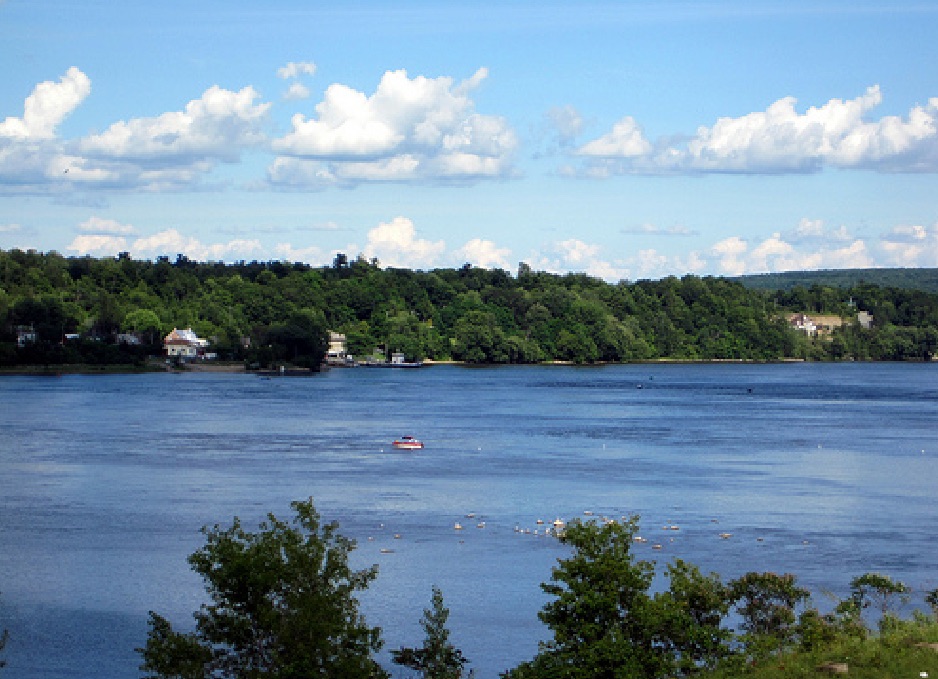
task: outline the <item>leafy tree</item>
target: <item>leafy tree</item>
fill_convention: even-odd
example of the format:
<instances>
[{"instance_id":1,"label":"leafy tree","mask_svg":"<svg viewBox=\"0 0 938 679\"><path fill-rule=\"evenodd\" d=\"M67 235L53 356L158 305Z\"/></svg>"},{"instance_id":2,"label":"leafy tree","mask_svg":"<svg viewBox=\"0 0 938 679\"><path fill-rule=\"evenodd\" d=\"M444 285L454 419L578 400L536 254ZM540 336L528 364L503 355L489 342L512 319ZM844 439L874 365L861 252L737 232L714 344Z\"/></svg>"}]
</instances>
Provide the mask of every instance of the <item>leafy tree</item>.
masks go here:
<instances>
[{"instance_id":1,"label":"leafy tree","mask_svg":"<svg viewBox=\"0 0 938 679\"><path fill-rule=\"evenodd\" d=\"M553 639L542 644L538 656L503 675L510 679L529 679L537 677L562 677L566 679L649 678L668 676L673 663L668 651L660 641L660 609L648 594L654 574L654 565L646 561L635 561L630 552L637 529L637 517L626 521L604 523L574 521L565 528L560 541L573 547L573 556L561 560L553 570L550 583L541 584L542 589L553 597L538 615L553 633Z\"/></svg>"},{"instance_id":2,"label":"leafy tree","mask_svg":"<svg viewBox=\"0 0 938 679\"><path fill-rule=\"evenodd\" d=\"M392 658L395 663L418 671L423 679L460 679L464 666L468 661L459 649L455 648L449 641L449 631L446 626L450 610L444 606L442 593L440 589L434 586L432 590L431 608L424 610L421 624L426 634L423 646L419 648L403 648L392 652Z\"/></svg>"},{"instance_id":3,"label":"leafy tree","mask_svg":"<svg viewBox=\"0 0 938 679\"><path fill-rule=\"evenodd\" d=\"M744 639L750 652L758 657L773 649L779 650L792 641L795 631L794 624L796 620L795 609L798 604L807 600L810 594L808 590L797 586L794 575L784 574L750 572L729 583L730 596L742 621L742 628L746 634Z\"/></svg>"},{"instance_id":4,"label":"leafy tree","mask_svg":"<svg viewBox=\"0 0 938 679\"><path fill-rule=\"evenodd\" d=\"M677 559L666 568L670 586L668 590L656 595L656 602L661 608L661 626L663 642L674 657L674 671L681 676L694 674L702 667L713 668L730 654L729 643L732 637L731 631L722 625L729 609L729 590L715 573L704 576L696 565Z\"/></svg>"},{"instance_id":5,"label":"leafy tree","mask_svg":"<svg viewBox=\"0 0 938 679\"><path fill-rule=\"evenodd\" d=\"M148 344L152 344L157 341L161 333L161 323L157 314L153 311L149 309L136 309L126 314L123 323L123 328L145 335Z\"/></svg>"},{"instance_id":6,"label":"leafy tree","mask_svg":"<svg viewBox=\"0 0 938 679\"><path fill-rule=\"evenodd\" d=\"M137 649L144 659L141 668L152 678L176 678L269 677L275 678L338 677L387 677L371 656L381 648L380 629L367 626L358 609L355 592L364 590L377 574L377 567L353 572L347 562L355 543L337 533L337 523L323 524L311 500L291 503L296 515L291 526L271 514L255 533L245 530L236 516L230 528L203 528L207 543L188 558L193 570L203 577L211 601L194 614L196 631L185 634L174 631L168 621L151 611L147 646Z\"/></svg>"},{"instance_id":7,"label":"leafy tree","mask_svg":"<svg viewBox=\"0 0 938 679\"><path fill-rule=\"evenodd\" d=\"M902 582L894 580L888 576L876 573L867 573L856 577L851 582L851 594L847 601L847 605L852 607L858 612L877 604L883 620L892 613L892 601L897 598L902 602L906 602L911 589Z\"/></svg>"},{"instance_id":8,"label":"leafy tree","mask_svg":"<svg viewBox=\"0 0 938 679\"><path fill-rule=\"evenodd\" d=\"M938 587L926 593L924 598L925 602L931 607L933 616L938 622Z\"/></svg>"}]
</instances>

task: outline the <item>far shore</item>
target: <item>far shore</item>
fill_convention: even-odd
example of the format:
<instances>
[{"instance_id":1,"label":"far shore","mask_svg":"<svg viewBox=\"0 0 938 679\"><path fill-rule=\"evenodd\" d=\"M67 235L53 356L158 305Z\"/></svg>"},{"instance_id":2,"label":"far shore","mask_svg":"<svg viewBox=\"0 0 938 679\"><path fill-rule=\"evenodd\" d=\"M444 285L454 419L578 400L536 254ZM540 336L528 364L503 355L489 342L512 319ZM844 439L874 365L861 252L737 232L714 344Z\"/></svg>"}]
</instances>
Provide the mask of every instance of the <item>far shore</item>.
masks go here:
<instances>
[{"instance_id":1,"label":"far shore","mask_svg":"<svg viewBox=\"0 0 938 679\"><path fill-rule=\"evenodd\" d=\"M242 362L223 362L203 361L187 363L179 367L154 357L145 365L122 364L106 365L74 364L0 367L0 376L60 376L68 374L96 375L113 374L136 374L160 372L175 373L205 373L250 374L270 372L248 370ZM753 365L787 364L812 362L802 358L784 358L769 360L739 359L684 359L661 358L626 362L598 362L586 364L579 364L569 361L549 361L533 364L474 364L460 361L424 359L423 364L427 368L436 365L450 365L470 367L498 367L511 365L579 367L584 368L620 365L687 365L730 364ZM893 363L936 362L938 358L929 361L856 361L852 360L834 361L813 361L817 363ZM348 368L323 365L323 370Z\"/></svg>"}]
</instances>

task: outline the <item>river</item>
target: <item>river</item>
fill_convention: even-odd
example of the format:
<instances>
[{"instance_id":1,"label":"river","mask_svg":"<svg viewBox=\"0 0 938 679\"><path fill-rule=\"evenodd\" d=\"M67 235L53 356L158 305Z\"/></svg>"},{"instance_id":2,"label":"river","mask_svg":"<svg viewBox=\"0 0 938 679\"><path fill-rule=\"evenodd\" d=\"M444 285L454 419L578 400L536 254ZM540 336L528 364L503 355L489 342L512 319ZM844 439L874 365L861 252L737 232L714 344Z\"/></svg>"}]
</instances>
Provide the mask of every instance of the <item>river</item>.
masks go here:
<instances>
[{"instance_id":1,"label":"river","mask_svg":"<svg viewBox=\"0 0 938 679\"><path fill-rule=\"evenodd\" d=\"M938 502L938 364L804 364L660 365L389 369L335 369L310 378L264 378L242 374L163 374L0 378L0 626L9 630L4 679L119 678L140 676L135 648L145 643L147 611L155 610L185 629L204 597L201 580L188 570L186 556L203 544L199 528L240 517L250 528L270 512L288 519L290 501L313 496L317 509L357 543L353 565L379 564L379 577L360 598L368 622L382 627L387 649L421 644L420 616L438 585L451 612L452 639L484 679L532 657L547 633L536 616L545 599L539 587L565 549L543 533L542 521L639 515L647 543L634 545L637 556L663 563L678 556L729 579L751 570L794 573L823 609L848 591L850 578L871 571L885 572L922 592L938 587ZM417 452L392 451L390 441L404 434L420 437L427 447Z\"/></svg>"}]
</instances>

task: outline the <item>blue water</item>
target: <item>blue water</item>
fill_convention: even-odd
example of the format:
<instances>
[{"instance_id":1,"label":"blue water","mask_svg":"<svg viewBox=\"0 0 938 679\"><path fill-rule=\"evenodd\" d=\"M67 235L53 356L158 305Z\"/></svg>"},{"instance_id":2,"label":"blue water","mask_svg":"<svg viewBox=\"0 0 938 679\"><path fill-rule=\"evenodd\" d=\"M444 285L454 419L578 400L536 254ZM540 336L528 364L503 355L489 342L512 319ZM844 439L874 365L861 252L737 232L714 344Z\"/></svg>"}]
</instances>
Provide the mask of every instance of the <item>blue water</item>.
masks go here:
<instances>
[{"instance_id":1,"label":"blue water","mask_svg":"<svg viewBox=\"0 0 938 679\"><path fill-rule=\"evenodd\" d=\"M670 365L471 368L436 366L419 370L337 369L309 379L200 374L0 379L0 626L9 630L4 679L139 676L136 648L145 642L147 610L154 609L185 629L204 597L201 581L188 570L186 556L202 544L200 527L239 518L254 526L269 512L288 518L290 501L312 496L321 514L359 542L352 559L357 568L378 563L379 577L361 598L368 623L382 626L387 649L422 642L419 618L437 584L451 612L452 637L483 679L531 658L547 632L536 616L545 599L539 587L565 549L553 539L533 534L542 519L638 515L648 543L634 547L637 555L660 563L679 556L728 579L754 569L793 572L823 608L847 592L850 578L872 570L888 573L922 592L938 587L938 502L938 364L790 364L782 365ZM389 441L402 434L418 435L428 446L420 452L393 451Z\"/></svg>"}]
</instances>

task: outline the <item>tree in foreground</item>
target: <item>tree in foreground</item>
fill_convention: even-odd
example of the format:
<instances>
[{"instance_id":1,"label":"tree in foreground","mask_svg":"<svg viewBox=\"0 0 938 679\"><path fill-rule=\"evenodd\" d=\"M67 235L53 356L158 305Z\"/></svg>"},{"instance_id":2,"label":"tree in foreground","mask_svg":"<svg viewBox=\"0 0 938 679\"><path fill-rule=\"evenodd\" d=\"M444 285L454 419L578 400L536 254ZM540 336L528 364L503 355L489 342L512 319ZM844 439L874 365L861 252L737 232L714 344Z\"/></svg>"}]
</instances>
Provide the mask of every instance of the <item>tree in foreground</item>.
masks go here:
<instances>
[{"instance_id":1,"label":"tree in foreground","mask_svg":"<svg viewBox=\"0 0 938 679\"><path fill-rule=\"evenodd\" d=\"M423 679L461 679L464 665L469 661L449 640L449 631L446 625L449 615L449 609L444 606L442 592L438 587L432 587L431 608L425 609L421 622L426 635L422 648L402 648L391 653L393 661L398 664L418 671Z\"/></svg>"},{"instance_id":2,"label":"tree in foreground","mask_svg":"<svg viewBox=\"0 0 938 679\"><path fill-rule=\"evenodd\" d=\"M658 610L648 592L654 576L654 566L651 562L634 560L630 552L637 529L637 517L628 521L603 523L574 521L567 525L560 539L575 550L569 558L559 560L551 575L551 582L542 584L542 589L553 597L538 615L550 629L554 638L543 644L533 660L522 664L504 675L508 679L558 678L571 679L665 677L671 667L666 650L656 637L659 621Z\"/></svg>"},{"instance_id":3,"label":"tree in foreground","mask_svg":"<svg viewBox=\"0 0 938 679\"><path fill-rule=\"evenodd\" d=\"M387 677L372 656L381 648L380 628L367 627L354 593L365 589L377 574L377 567L353 572L347 562L355 543L337 533L337 523L323 524L311 500L291 503L296 515L291 526L270 514L257 533L245 530L236 516L230 528L203 528L207 543L187 559L194 571L202 575L211 601L194 614L196 624L194 633L177 633L166 619L151 611L146 647L137 649L143 658L141 668L150 678L234 678Z\"/></svg>"},{"instance_id":4,"label":"tree in foreground","mask_svg":"<svg viewBox=\"0 0 938 679\"><path fill-rule=\"evenodd\" d=\"M795 608L809 599L810 592L796 584L795 576L788 574L779 575L771 572L748 572L728 585L737 613L742 621L741 626L744 632L742 640L748 652L755 658L764 657L773 652L777 652L794 643L797 630Z\"/></svg>"}]
</instances>

